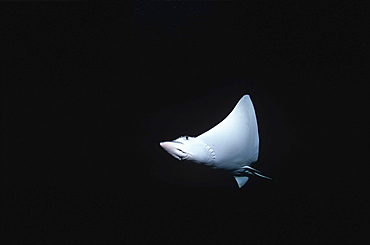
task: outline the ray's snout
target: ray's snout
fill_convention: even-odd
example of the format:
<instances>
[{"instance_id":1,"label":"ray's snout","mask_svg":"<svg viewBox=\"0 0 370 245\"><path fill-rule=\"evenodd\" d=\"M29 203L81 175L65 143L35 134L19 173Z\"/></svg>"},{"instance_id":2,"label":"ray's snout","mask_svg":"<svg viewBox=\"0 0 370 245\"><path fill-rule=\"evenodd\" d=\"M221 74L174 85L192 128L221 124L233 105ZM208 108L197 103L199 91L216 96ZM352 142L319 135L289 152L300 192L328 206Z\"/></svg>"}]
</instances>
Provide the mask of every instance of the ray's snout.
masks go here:
<instances>
[{"instance_id":1,"label":"ray's snout","mask_svg":"<svg viewBox=\"0 0 370 245\"><path fill-rule=\"evenodd\" d=\"M169 147L169 146L168 142L161 142L159 143L161 147L165 149Z\"/></svg>"},{"instance_id":2,"label":"ray's snout","mask_svg":"<svg viewBox=\"0 0 370 245\"><path fill-rule=\"evenodd\" d=\"M162 148L168 152L171 152L169 151L173 150L174 146L174 143L166 141L165 142L161 142L159 143Z\"/></svg>"}]
</instances>

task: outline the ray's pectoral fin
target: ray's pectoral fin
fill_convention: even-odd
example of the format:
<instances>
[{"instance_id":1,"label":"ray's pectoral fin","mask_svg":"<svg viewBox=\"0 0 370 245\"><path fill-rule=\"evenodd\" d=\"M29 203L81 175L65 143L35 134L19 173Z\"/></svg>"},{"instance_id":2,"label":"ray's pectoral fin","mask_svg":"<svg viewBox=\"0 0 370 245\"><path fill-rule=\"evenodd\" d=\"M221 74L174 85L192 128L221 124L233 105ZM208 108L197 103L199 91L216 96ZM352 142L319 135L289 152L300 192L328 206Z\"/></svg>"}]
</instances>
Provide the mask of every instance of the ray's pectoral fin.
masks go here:
<instances>
[{"instance_id":1,"label":"ray's pectoral fin","mask_svg":"<svg viewBox=\"0 0 370 245\"><path fill-rule=\"evenodd\" d=\"M237 183L239 188L243 187L249 179L249 177L245 176L238 176L234 175L233 177L234 177Z\"/></svg>"}]
</instances>

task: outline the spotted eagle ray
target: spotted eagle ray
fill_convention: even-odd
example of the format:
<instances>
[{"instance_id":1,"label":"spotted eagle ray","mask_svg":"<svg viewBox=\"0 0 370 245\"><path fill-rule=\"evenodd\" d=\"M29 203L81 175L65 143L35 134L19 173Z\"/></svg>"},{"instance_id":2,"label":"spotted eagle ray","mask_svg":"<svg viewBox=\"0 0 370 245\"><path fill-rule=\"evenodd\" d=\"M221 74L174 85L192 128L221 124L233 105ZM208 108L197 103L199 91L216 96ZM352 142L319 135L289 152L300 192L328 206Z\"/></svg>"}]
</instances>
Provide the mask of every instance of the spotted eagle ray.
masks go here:
<instances>
[{"instance_id":1,"label":"spotted eagle ray","mask_svg":"<svg viewBox=\"0 0 370 245\"><path fill-rule=\"evenodd\" d=\"M214 169L220 169L230 171L235 179L239 188L245 185L251 176L256 176L267 179L272 180L271 178L264 175L258 170L249 166L253 163L257 161L259 153L259 137L257 120L253 104L249 95L244 95L239 101L232 111L223 121L204 133L196 137L182 136L172 141L168 141L160 142L160 146L176 159L189 161L208 166Z\"/></svg>"}]
</instances>

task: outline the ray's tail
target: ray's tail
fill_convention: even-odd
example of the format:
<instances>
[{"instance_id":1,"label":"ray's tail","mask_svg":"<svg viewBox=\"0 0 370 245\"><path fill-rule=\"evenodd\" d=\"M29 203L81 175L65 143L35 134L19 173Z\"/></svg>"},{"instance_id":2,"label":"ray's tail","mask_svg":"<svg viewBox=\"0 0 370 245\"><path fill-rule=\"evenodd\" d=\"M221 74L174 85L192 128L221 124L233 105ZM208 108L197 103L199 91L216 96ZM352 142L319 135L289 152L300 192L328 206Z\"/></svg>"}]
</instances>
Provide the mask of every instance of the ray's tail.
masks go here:
<instances>
[{"instance_id":1,"label":"ray's tail","mask_svg":"<svg viewBox=\"0 0 370 245\"><path fill-rule=\"evenodd\" d=\"M277 181L273 179L272 178L265 175L260 171L249 166L245 166L233 172L234 176L233 176L235 179L239 187L240 188L246 184L249 179L250 176L255 176L272 181Z\"/></svg>"}]
</instances>

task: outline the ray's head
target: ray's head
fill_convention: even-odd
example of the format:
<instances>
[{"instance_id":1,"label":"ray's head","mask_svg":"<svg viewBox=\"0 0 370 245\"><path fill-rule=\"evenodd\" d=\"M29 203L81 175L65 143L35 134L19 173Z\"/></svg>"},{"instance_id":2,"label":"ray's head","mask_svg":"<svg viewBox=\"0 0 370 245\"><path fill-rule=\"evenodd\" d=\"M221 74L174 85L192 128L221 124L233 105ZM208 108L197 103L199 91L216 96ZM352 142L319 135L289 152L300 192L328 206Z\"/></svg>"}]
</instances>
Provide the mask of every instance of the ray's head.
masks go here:
<instances>
[{"instance_id":1,"label":"ray's head","mask_svg":"<svg viewBox=\"0 0 370 245\"><path fill-rule=\"evenodd\" d=\"M200 163L209 164L212 159L212 155L211 157L209 151L206 147L205 144L195 137L186 136L182 136L172 141L168 141L160 142L160 146L172 156L179 160L186 160L195 162Z\"/></svg>"},{"instance_id":2,"label":"ray's head","mask_svg":"<svg viewBox=\"0 0 370 245\"><path fill-rule=\"evenodd\" d=\"M186 150L189 139L193 137L186 136L182 136L177 139L172 141L170 141L160 142L160 146L165 150L171 155L175 158L179 160L187 160L187 159L189 156L189 152Z\"/></svg>"}]
</instances>

